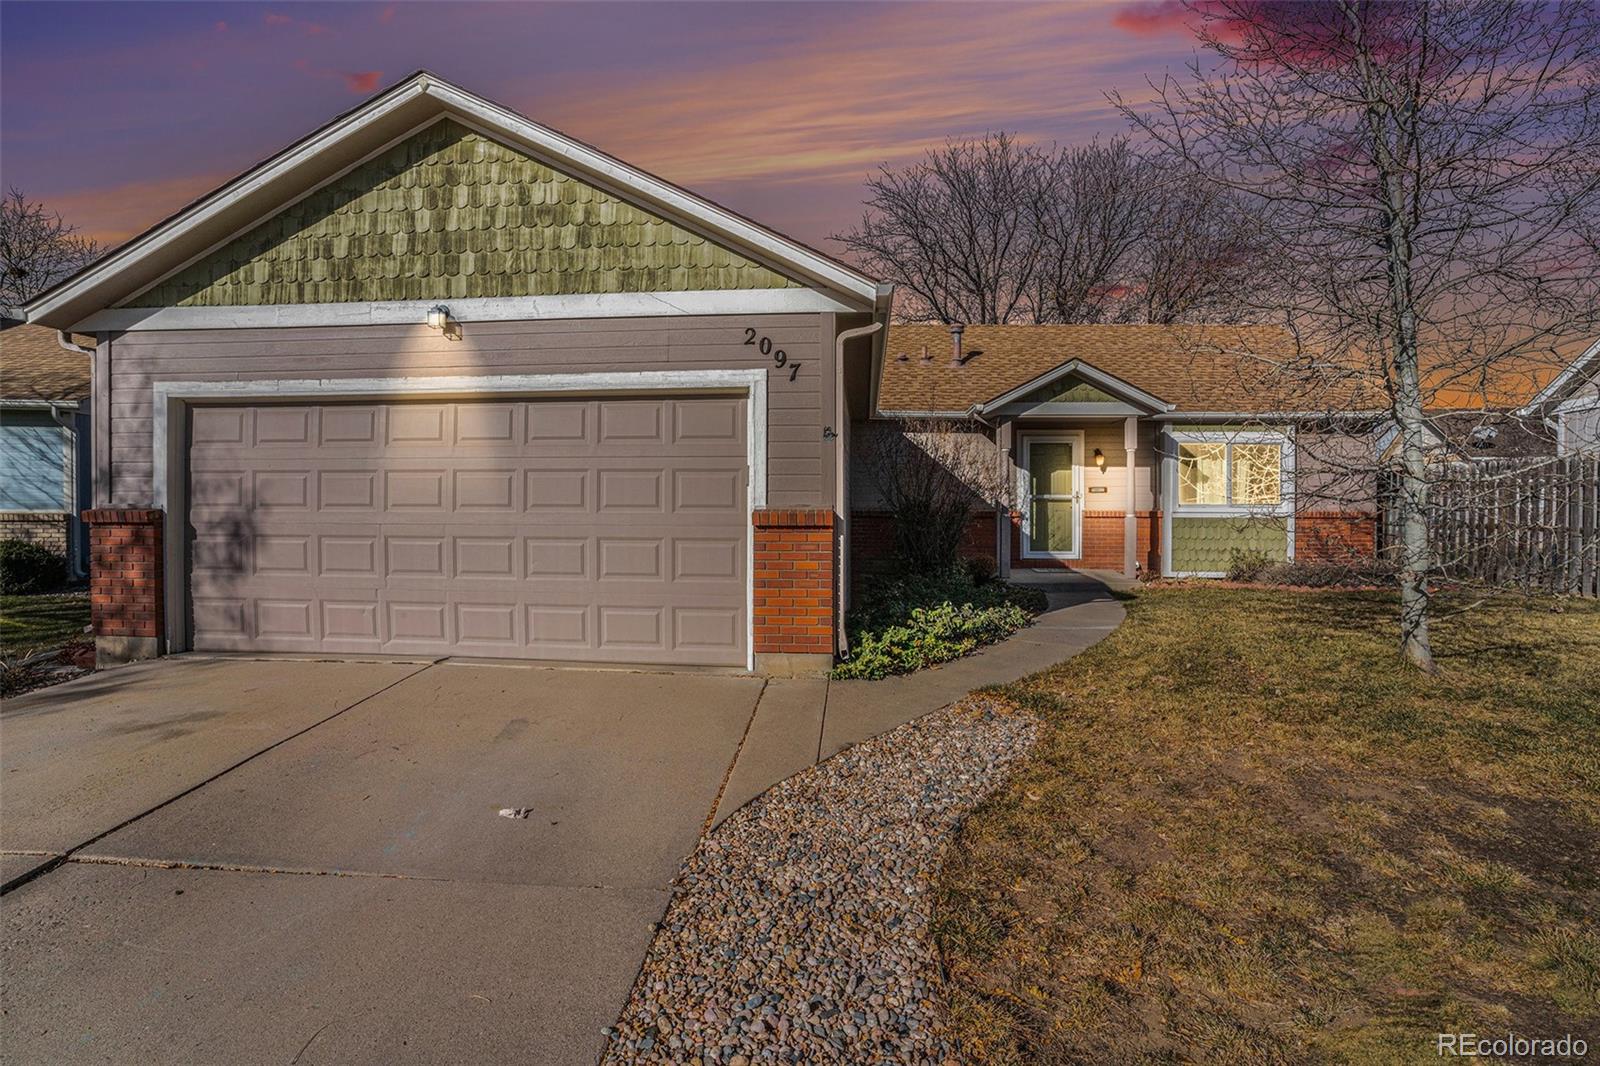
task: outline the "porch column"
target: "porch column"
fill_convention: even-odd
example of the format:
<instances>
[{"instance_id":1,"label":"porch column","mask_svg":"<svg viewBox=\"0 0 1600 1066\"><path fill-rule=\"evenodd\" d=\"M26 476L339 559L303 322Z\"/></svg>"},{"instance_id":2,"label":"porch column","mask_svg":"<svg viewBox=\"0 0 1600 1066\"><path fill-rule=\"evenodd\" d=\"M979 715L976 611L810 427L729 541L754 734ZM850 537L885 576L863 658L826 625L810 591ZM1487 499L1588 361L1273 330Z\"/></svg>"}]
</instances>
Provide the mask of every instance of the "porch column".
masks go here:
<instances>
[{"instance_id":1,"label":"porch column","mask_svg":"<svg viewBox=\"0 0 1600 1066\"><path fill-rule=\"evenodd\" d=\"M1126 495L1124 525L1124 555L1123 568L1125 577L1131 580L1137 576L1137 548L1136 483L1138 428L1137 416L1127 416L1124 421L1124 433L1126 457Z\"/></svg>"},{"instance_id":2,"label":"porch column","mask_svg":"<svg viewBox=\"0 0 1600 1066\"><path fill-rule=\"evenodd\" d=\"M1003 578L1009 578L1011 573L1011 515L1012 505L1008 495L1014 481L1011 475L1010 454L1013 438L1013 423L1009 420L1000 423L996 431L997 457L1006 488L996 506L996 553L998 574Z\"/></svg>"}]
</instances>

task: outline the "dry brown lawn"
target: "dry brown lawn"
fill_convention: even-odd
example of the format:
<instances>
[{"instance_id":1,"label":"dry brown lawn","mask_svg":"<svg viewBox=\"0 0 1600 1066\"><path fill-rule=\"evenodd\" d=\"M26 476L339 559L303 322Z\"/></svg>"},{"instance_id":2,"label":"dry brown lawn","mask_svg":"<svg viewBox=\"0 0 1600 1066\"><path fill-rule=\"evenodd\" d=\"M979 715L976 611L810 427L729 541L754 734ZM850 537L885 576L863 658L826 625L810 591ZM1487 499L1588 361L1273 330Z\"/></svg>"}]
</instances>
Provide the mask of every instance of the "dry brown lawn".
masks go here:
<instances>
[{"instance_id":1,"label":"dry brown lawn","mask_svg":"<svg viewBox=\"0 0 1600 1066\"><path fill-rule=\"evenodd\" d=\"M1600 1050L1600 605L1507 597L1440 620L1435 637L1442 674L1428 679L1397 660L1393 597L1372 593L1167 588L1138 594L1124 626L1086 654L1000 692L1041 715L1045 725L1033 757L969 819L950 855L938 890L935 931L946 962L952 1023L967 1059L976 1063L1436 1063L1435 1032L1581 1036Z\"/></svg>"}]
</instances>

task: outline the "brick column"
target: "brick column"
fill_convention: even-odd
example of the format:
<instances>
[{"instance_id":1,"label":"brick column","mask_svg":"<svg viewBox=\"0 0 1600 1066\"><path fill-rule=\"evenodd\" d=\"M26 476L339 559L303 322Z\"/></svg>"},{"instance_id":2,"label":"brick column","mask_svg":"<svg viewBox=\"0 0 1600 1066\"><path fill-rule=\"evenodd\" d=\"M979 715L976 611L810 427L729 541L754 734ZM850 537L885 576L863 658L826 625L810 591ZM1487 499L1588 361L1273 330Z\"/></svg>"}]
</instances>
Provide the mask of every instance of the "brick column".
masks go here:
<instances>
[{"instance_id":1,"label":"brick column","mask_svg":"<svg viewBox=\"0 0 1600 1066\"><path fill-rule=\"evenodd\" d=\"M103 508L84 511L81 518L90 526L90 583L92 624L95 637L97 667L102 668L161 655L163 633L163 511L154 509L125 509Z\"/></svg>"},{"instance_id":2,"label":"brick column","mask_svg":"<svg viewBox=\"0 0 1600 1066\"><path fill-rule=\"evenodd\" d=\"M752 516L755 542L754 595L754 635L758 669L765 673L788 675L821 674L831 667L835 648L835 545L833 512L825 510L757 510Z\"/></svg>"}]
</instances>

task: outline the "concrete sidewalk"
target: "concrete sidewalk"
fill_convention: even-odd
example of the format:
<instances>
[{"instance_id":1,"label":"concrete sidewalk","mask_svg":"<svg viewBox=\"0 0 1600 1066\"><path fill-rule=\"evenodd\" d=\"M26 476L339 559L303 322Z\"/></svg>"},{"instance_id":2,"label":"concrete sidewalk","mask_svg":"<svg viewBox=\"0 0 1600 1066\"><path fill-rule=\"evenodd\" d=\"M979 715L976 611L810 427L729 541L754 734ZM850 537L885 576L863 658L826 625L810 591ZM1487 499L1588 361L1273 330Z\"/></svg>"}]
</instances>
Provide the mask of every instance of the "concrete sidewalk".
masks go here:
<instances>
[{"instance_id":1,"label":"concrete sidewalk","mask_svg":"<svg viewBox=\"0 0 1600 1066\"><path fill-rule=\"evenodd\" d=\"M1036 575L1013 574L1011 581L1039 586L1048 596L1048 607L1029 628L972 655L920 673L874 681L831 681L824 679L770 680L715 813L714 825L778 782L856 743L955 702L977 688L1014 681L1047 668L1092 646L1121 624L1125 611L1106 581L1071 571Z\"/></svg>"}]
</instances>

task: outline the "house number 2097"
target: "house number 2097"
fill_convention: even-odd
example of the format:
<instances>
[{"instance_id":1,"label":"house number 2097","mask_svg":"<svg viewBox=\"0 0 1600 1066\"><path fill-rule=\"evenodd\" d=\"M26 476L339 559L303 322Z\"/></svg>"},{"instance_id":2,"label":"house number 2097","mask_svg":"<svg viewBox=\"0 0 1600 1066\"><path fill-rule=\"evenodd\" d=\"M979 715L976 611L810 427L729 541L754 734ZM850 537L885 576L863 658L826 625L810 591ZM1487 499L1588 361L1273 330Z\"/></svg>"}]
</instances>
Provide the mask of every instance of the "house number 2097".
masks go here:
<instances>
[{"instance_id":1,"label":"house number 2097","mask_svg":"<svg viewBox=\"0 0 1600 1066\"><path fill-rule=\"evenodd\" d=\"M775 347L770 337L758 334L755 328L745 326L745 335L744 346L756 346L762 355L771 357L778 368L789 368L789 381L795 381L802 363L798 361L791 361L784 350Z\"/></svg>"}]
</instances>

